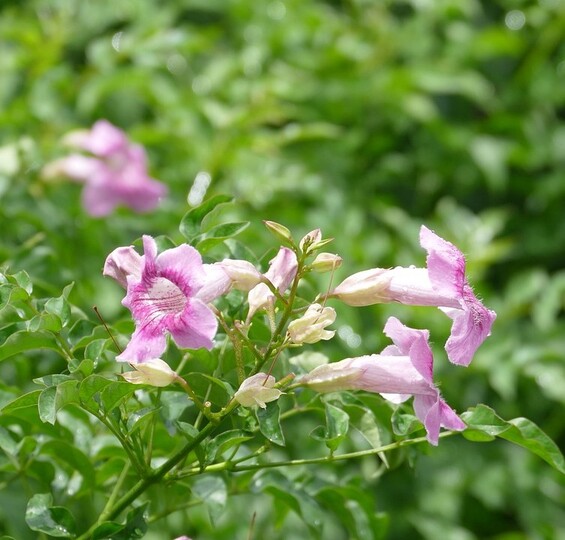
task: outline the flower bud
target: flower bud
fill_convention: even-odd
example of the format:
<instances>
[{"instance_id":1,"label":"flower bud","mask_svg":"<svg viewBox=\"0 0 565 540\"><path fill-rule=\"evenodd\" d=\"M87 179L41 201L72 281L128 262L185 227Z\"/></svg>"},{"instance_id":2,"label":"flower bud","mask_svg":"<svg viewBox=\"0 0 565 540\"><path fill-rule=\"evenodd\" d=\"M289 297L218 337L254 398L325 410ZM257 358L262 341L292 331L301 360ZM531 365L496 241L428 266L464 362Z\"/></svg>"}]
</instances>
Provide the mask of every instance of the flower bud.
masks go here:
<instances>
[{"instance_id":1,"label":"flower bud","mask_svg":"<svg viewBox=\"0 0 565 540\"><path fill-rule=\"evenodd\" d=\"M366 306L378 303L387 303L395 300L390 296L389 285L393 275L389 269L376 268L356 273L350 276L328 294L329 298L336 298L351 306Z\"/></svg>"},{"instance_id":2,"label":"flower bud","mask_svg":"<svg viewBox=\"0 0 565 540\"><path fill-rule=\"evenodd\" d=\"M289 243L294 246L294 242L292 238L290 230L286 227L280 224L273 221L264 220L263 223L269 230L271 232L285 243Z\"/></svg>"},{"instance_id":3,"label":"flower bud","mask_svg":"<svg viewBox=\"0 0 565 540\"><path fill-rule=\"evenodd\" d=\"M288 327L288 333L292 342L298 344L307 343L311 344L323 340L330 340L336 332L323 329L334 322L336 317L336 313L334 309L330 307L323 307L319 304L311 304L304 315L300 318L291 322Z\"/></svg>"},{"instance_id":4,"label":"flower bud","mask_svg":"<svg viewBox=\"0 0 565 540\"><path fill-rule=\"evenodd\" d=\"M348 390L356 387L356 383L363 375L363 368L357 366L351 359L338 362L320 365L309 373L299 379L298 382L307 386L320 393Z\"/></svg>"},{"instance_id":5,"label":"flower bud","mask_svg":"<svg viewBox=\"0 0 565 540\"><path fill-rule=\"evenodd\" d=\"M179 376L171 369L167 363L160 359L156 358L141 363L131 364L135 370L123 373L122 376L125 380L133 384L146 384L158 387L164 387L174 382Z\"/></svg>"},{"instance_id":6,"label":"flower bud","mask_svg":"<svg viewBox=\"0 0 565 540\"><path fill-rule=\"evenodd\" d=\"M266 408L266 403L278 399L282 393L280 390L273 388L276 382L274 377L261 372L250 377L243 381L240 387L234 395L234 399L240 403L243 407L251 407L257 405L262 408Z\"/></svg>"},{"instance_id":7,"label":"flower bud","mask_svg":"<svg viewBox=\"0 0 565 540\"><path fill-rule=\"evenodd\" d=\"M222 262L218 263L231 280L232 287L239 290L247 292L249 291L262 281L262 274L256 269L254 265L247 261L243 260L224 259Z\"/></svg>"},{"instance_id":8,"label":"flower bud","mask_svg":"<svg viewBox=\"0 0 565 540\"><path fill-rule=\"evenodd\" d=\"M343 259L338 255L324 252L317 255L317 256L311 264L311 269L316 272L322 273L326 272L331 271L341 266Z\"/></svg>"},{"instance_id":9,"label":"flower bud","mask_svg":"<svg viewBox=\"0 0 565 540\"><path fill-rule=\"evenodd\" d=\"M317 228L304 236L300 241L299 246L302 251L311 252L314 245L321 241L322 237L321 229Z\"/></svg>"}]
</instances>

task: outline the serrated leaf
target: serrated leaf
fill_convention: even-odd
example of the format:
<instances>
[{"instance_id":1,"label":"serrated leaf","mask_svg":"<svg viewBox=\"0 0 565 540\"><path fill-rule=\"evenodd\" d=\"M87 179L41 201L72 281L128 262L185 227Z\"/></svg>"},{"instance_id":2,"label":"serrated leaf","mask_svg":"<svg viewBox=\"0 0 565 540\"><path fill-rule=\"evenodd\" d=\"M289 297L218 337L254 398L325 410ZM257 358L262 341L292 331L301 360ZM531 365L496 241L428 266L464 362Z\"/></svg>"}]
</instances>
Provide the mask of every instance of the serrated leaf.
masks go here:
<instances>
[{"instance_id":1,"label":"serrated leaf","mask_svg":"<svg viewBox=\"0 0 565 540\"><path fill-rule=\"evenodd\" d=\"M462 414L462 418L467 425L474 430L505 439L523 447L536 454L560 472L565 474L565 458L553 440L549 437L534 423L526 418L517 418L507 421L498 416L493 409L481 404Z\"/></svg>"},{"instance_id":2,"label":"serrated leaf","mask_svg":"<svg viewBox=\"0 0 565 540\"><path fill-rule=\"evenodd\" d=\"M208 199L198 206L188 211L181 220L179 227L180 232L190 243L201 231L201 226L203 219L219 205L222 204L231 202L233 197L226 195L217 195Z\"/></svg>"},{"instance_id":3,"label":"serrated leaf","mask_svg":"<svg viewBox=\"0 0 565 540\"><path fill-rule=\"evenodd\" d=\"M285 446L285 441L280 422L280 409L277 401L269 402L265 409L258 408L256 415L258 420L261 433L269 440L274 443L281 446Z\"/></svg>"},{"instance_id":4,"label":"serrated leaf","mask_svg":"<svg viewBox=\"0 0 565 540\"><path fill-rule=\"evenodd\" d=\"M29 501L26 509L25 520L27 524L32 530L40 532L56 537L71 538L75 536L76 525L73 517L69 510L63 507L52 506L52 498L51 494L36 494Z\"/></svg>"},{"instance_id":5,"label":"serrated leaf","mask_svg":"<svg viewBox=\"0 0 565 540\"><path fill-rule=\"evenodd\" d=\"M0 361L22 352L38 349L50 349L55 351L64 356L59 346L54 335L46 331L30 332L26 330L21 330L9 336L0 347Z\"/></svg>"}]
</instances>

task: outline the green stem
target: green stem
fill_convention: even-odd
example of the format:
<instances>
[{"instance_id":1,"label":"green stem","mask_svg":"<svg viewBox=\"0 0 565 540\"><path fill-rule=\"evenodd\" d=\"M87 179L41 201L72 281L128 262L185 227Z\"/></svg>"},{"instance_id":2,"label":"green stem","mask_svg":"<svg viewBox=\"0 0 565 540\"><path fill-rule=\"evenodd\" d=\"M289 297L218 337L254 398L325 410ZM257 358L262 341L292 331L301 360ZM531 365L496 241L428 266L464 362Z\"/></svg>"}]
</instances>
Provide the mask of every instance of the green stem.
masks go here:
<instances>
[{"instance_id":1,"label":"green stem","mask_svg":"<svg viewBox=\"0 0 565 540\"><path fill-rule=\"evenodd\" d=\"M182 478L199 474L228 470L231 472L236 472L256 470L267 468L274 468L286 466L292 466L330 463L363 457L390 451L406 446L427 442L426 436L417 438L400 441L379 447L366 450L336 455L334 454L316 458L301 459L245 465L239 466L233 462L227 461L210 465L204 468L194 468L180 473L176 478ZM452 436L460 432L452 431L449 431L440 433L439 437L444 438Z\"/></svg>"},{"instance_id":2,"label":"green stem","mask_svg":"<svg viewBox=\"0 0 565 540\"><path fill-rule=\"evenodd\" d=\"M104 521L114 519L151 486L157 483L164 478L167 473L180 462L207 437L216 429L217 425L213 423L208 423L193 440L189 442L161 466L144 478L140 480L101 516L98 519L86 532L76 539L79 540L87 540L95 529ZM235 407L228 409L225 414L229 414Z\"/></svg>"},{"instance_id":3,"label":"green stem","mask_svg":"<svg viewBox=\"0 0 565 540\"><path fill-rule=\"evenodd\" d=\"M118 496L119 492L128 473L130 467L130 463L126 462L123 469L118 478L110 496L100 516L100 521L105 521L107 513L114 503Z\"/></svg>"}]
</instances>

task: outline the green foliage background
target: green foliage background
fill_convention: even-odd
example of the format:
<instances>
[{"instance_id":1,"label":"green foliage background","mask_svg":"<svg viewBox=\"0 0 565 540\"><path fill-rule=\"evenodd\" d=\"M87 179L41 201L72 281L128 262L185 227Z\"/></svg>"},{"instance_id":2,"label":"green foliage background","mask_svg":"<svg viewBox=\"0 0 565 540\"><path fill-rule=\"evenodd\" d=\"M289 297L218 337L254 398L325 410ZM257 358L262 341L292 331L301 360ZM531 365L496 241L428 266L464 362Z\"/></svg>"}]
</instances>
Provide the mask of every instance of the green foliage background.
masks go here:
<instances>
[{"instance_id":1,"label":"green foliage background","mask_svg":"<svg viewBox=\"0 0 565 540\"><path fill-rule=\"evenodd\" d=\"M460 411L483 401L505 418L528 416L562 447L565 441L565 220L562 215L565 201L565 5L559 0L434 0L272 0L143 1L5 0L0 4L0 262L12 271L26 270L43 296L59 296L67 283L76 282L69 298L93 320L91 305L96 303L110 320L128 330L128 318L120 303L122 291L100 276L105 256L117 246L132 244L141 234L166 235L179 243L178 222L198 196L194 181L200 171L212 176L206 196L226 192L238 199L209 222L251 220L251 226L240 237L261 261L269 258L274 246L260 220L269 219L286 224L298 237L316 227L335 239L331 248L346 261L336 279L361 269L425 263L416 235L422 222L463 249L477 293L499 314L492 333L467 370L446 369L443 357L436 368L446 400ZM533 455L502 441L479 445L454 436L422 455L407 451L385 471L375 458L325 470L323 480L339 485L343 479L363 487L368 499L341 494L344 506L369 505L382 525L388 513L386 538L534 540L565 540L565 478ZM168 184L172 194L156 213L140 216L123 209L107 220L89 218L80 207L80 186L44 183L39 177L41 166L64 153L59 139L71 129L88 127L100 117L112 121L148 149L152 175ZM246 538L253 511L257 512L255 538L306 538L311 533L297 516L280 511L284 481L295 488L311 483L306 468L283 480L273 471L265 481L277 486L260 494L232 496L213 527L200 507L151 525L147 539L189 534L196 539ZM332 360L374 352L387 343L380 330L389 314L401 315L404 323L431 329L439 358L448 330L443 314L392 306L351 309L339 306L337 338L323 348ZM58 356L18 356L0 365L3 401L36 388L30 380L62 369ZM22 539L34 538L21 519L33 487L11 483L0 494L0 532ZM285 427L289 456L307 445L314 420L295 421ZM326 515L325 538L354 538ZM374 522L354 526L358 538L370 538Z\"/></svg>"}]
</instances>

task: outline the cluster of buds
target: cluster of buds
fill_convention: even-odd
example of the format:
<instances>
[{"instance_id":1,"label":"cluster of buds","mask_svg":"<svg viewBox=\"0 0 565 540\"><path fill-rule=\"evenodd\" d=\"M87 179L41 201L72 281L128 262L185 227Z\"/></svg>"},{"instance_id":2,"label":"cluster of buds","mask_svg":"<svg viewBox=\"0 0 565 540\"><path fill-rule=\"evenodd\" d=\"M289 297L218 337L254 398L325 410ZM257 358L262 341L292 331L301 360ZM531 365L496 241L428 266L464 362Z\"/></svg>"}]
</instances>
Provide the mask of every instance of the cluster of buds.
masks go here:
<instances>
[{"instance_id":1,"label":"cluster of buds","mask_svg":"<svg viewBox=\"0 0 565 540\"><path fill-rule=\"evenodd\" d=\"M217 315L226 323L210 302L234 288L247 293L248 312L245 322L235 321L229 339L246 338L247 332L255 316L263 310L268 315L273 333L271 344L263 363L271 356L275 358L286 348L332 339L336 331L326 329L336 321L336 309L325 305L332 298L352 306L363 306L390 302L437 307L452 319L452 331L445 348L451 363L468 366L476 350L488 335L496 314L485 307L472 291L465 274L465 259L456 247L422 225L419 244L427 251L427 267L374 268L353 274L320 298L323 303L313 302L297 318L293 308L300 280L308 272L334 272L343 262L338 255L319 251L332 240L323 238L319 229L310 232L296 244L287 228L274 222L265 222L268 229L283 243L264 274L248 261L227 259L213 264L204 264L197 250L185 244L158 254L155 241L146 235L143 239L144 254L140 255L132 246L119 248L108 256L103 274L116 280L127 291L123 303L132 313L136 327L128 346L116 359L132 364L135 371L125 373L124 377L131 382L164 386L173 382L186 383L160 358L166 349L167 335L181 348L212 348L218 325ZM298 379L293 386L306 386L318 392L361 390L378 393L388 400L398 404L413 396L415 413L425 426L429 443L437 444L441 427L453 430L464 430L464 424L442 398L433 381L433 355L428 343L429 331L407 328L398 319L390 318L383 331L395 343L381 352L322 365ZM264 406L283 395L273 376L259 371L263 364L258 363L250 376L242 381L233 399L245 407ZM279 303L284 306L275 325ZM242 342L236 342L233 349L239 349Z\"/></svg>"}]
</instances>

